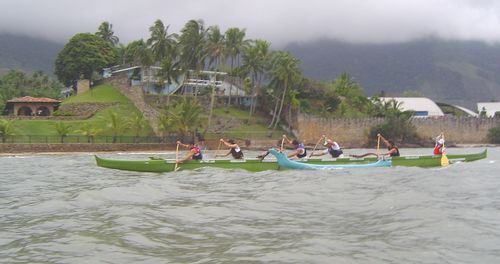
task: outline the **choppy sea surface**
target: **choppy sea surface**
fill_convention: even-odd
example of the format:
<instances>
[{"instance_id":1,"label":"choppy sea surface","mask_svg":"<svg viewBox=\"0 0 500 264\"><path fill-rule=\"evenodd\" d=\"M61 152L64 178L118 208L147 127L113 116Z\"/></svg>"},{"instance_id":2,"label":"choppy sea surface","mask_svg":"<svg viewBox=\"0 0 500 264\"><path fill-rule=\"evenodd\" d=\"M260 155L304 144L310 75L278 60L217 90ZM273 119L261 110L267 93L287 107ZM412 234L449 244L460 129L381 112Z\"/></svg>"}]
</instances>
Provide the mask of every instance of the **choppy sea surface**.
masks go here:
<instances>
[{"instance_id":1,"label":"choppy sea surface","mask_svg":"<svg viewBox=\"0 0 500 264\"><path fill-rule=\"evenodd\" d=\"M323 171L270 171L255 173L240 170L204 169L171 173L139 173L98 168L91 154L21 155L0 157L0 263L500 263L500 148L489 148L488 159L431 169L401 167ZM101 155L110 158L146 158L152 154L127 153L109 153ZM448 153L478 152L482 149L448 149ZM429 149L403 149L402 153L430 153ZM169 152L158 156L174 157L175 153ZM363 150L347 150L348 153L362 153Z\"/></svg>"}]
</instances>

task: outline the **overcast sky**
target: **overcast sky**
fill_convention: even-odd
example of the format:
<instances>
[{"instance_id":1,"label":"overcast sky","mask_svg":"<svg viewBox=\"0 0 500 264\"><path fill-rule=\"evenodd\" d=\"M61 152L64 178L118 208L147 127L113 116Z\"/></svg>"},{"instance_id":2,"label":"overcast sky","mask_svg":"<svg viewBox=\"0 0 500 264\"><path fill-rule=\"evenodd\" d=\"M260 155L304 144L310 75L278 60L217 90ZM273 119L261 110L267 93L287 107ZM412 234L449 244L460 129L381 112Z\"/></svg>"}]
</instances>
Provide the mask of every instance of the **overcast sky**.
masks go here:
<instances>
[{"instance_id":1,"label":"overcast sky","mask_svg":"<svg viewBox=\"0 0 500 264\"><path fill-rule=\"evenodd\" d=\"M87 32L95 32L102 21L110 21L116 34L123 44L141 38L147 39L149 35L148 29L156 19L161 19L166 25L170 25L169 33L178 32L189 19L202 19L206 26L217 25L224 31L229 27L237 27L246 29L247 37L254 39L261 38L271 42L275 48L290 42L301 42L325 38L357 42L381 43L406 41L431 36L447 39L478 40L490 43L500 43L500 1L494 0L133 0L0 0L0 32L20 33L39 36L63 43L76 33Z\"/></svg>"}]
</instances>

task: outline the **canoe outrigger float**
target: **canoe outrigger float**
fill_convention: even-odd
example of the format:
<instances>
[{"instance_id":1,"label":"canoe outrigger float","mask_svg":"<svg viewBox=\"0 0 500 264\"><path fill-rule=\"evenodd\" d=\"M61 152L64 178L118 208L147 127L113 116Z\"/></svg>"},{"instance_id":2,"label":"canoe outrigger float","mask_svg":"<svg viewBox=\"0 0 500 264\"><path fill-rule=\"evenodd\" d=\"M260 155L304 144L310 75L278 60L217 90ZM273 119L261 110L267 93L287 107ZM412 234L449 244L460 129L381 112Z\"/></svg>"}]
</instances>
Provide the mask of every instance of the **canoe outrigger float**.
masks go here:
<instances>
[{"instance_id":1,"label":"canoe outrigger float","mask_svg":"<svg viewBox=\"0 0 500 264\"><path fill-rule=\"evenodd\" d=\"M350 168L363 168L386 167L391 167L391 160L387 160L379 159L381 160L376 160L370 163L360 163L362 162L339 164L316 164L291 160L283 153L278 151L275 149L270 149L269 152L276 157L278 164L282 167L287 169L310 170L330 170Z\"/></svg>"},{"instance_id":2,"label":"canoe outrigger float","mask_svg":"<svg viewBox=\"0 0 500 264\"><path fill-rule=\"evenodd\" d=\"M206 159L201 161L195 160L187 161L178 165L178 170L191 170L205 167L209 167L229 169L241 169L254 172L270 170L282 170L287 168L280 165L276 159L263 160L255 159L236 160L218 159ZM175 159L162 159L154 158L147 160L124 160L106 159L95 156L97 166L114 169L143 172L171 172L175 170ZM435 167L441 166L441 155L428 155L420 156L414 155L410 156L393 157L389 159L391 166ZM348 158L326 159L308 159L293 161L301 164L318 165L351 165L372 164L371 167L381 167L373 165L378 161L376 157L367 157L365 158ZM487 149L481 152L470 154L447 154L450 164L461 162L468 162L483 159L487 157Z\"/></svg>"}]
</instances>

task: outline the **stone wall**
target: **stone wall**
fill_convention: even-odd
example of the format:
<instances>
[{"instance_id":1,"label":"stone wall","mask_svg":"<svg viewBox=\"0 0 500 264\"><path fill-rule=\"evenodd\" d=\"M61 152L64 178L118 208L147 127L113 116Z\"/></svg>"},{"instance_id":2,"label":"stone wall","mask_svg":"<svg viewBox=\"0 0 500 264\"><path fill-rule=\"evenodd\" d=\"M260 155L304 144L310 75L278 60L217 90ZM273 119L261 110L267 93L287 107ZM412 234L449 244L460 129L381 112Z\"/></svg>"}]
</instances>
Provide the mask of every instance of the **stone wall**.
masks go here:
<instances>
[{"instance_id":1,"label":"stone wall","mask_svg":"<svg viewBox=\"0 0 500 264\"><path fill-rule=\"evenodd\" d=\"M89 91L90 87L90 80L86 79L82 79L77 81L77 94L82 94L88 91Z\"/></svg>"},{"instance_id":2,"label":"stone wall","mask_svg":"<svg viewBox=\"0 0 500 264\"><path fill-rule=\"evenodd\" d=\"M117 89L133 103L137 109L142 112L144 116L148 121L156 136L161 134L158 127L158 118L160 114L157 110L146 103L142 86L132 86L128 77L126 73L121 73L113 76L104 80L104 82L112 86Z\"/></svg>"},{"instance_id":3,"label":"stone wall","mask_svg":"<svg viewBox=\"0 0 500 264\"><path fill-rule=\"evenodd\" d=\"M0 153L28 153L51 152L100 152L123 151L162 151L175 149L174 144L125 144L119 143L99 144L77 143L73 144L69 143L59 144L11 144L8 143L4 144L0 144Z\"/></svg>"},{"instance_id":4,"label":"stone wall","mask_svg":"<svg viewBox=\"0 0 500 264\"><path fill-rule=\"evenodd\" d=\"M176 144L173 142L164 144L154 143L147 144L143 143L130 144L118 143L95 144L83 143L65 143L43 144L22 144L0 143L0 154L21 153L45 153L68 152L102 152L125 151L176 151ZM276 145L276 140L253 140L248 142L240 141L237 142L243 150L264 150ZM219 140L215 139L213 140L207 140L204 146L206 148L214 151L219 148ZM223 147L219 151L224 153L227 148ZM187 150L181 148L182 152ZM249 145L244 144L249 142Z\"/></svg>"},{"instance_id":5,"label":"stone wall","mask_svg":"<svg viewBox=\"0 0 500 264\"><path fill-rule=\"evenodd\" d=\"M74 103L62 105L59 109L60 111L68 113L72 115L73 116L78 116L83 119L84 119L88 118L92 116L98 111L103 109L118 104L115 102L97 102L95 103Z\"/></svg>"},{"instance_id":6,"label":"stone wall","mask_svg":"<svg viewBox=\"0 0 500 264\"><path fill-rule=\"evenodd\" d=\"M347 119L330 119L313 117L305 115L299 115L297 119L296 129L296 133L299 138L307 144L315 144L322 134L332 137L339 142L345 147L368 147L368 138L369 132L373 126L383 123L385 120L381 118ZM489 119L467 118L455 118L445 117L440 119L424 118L413 119L412 123L415 125L418 135L424 140L428 139L431 143L433 137L437 136L440 132L444 132L448 142L451 144L487 144L487 134L489 129L500 125L500 119L488 118Z\"/></svg>"}]
</instances>

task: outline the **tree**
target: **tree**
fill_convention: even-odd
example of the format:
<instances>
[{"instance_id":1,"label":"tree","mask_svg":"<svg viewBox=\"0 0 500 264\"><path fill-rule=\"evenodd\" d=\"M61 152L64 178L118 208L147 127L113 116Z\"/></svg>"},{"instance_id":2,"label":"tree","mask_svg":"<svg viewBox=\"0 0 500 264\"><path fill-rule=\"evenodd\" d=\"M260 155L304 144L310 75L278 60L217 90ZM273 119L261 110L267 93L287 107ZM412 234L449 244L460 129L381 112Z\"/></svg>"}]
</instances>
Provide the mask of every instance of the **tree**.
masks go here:
<instances>
[{"instance_id":1,"label":"tree","mask_svg":"<svg viewBox=\"0 0 500 264\"><path fill-rule=\"evenodd\" d=\"M81 129L77 130L74 131L77 133L81 133L82 135L87 137L87 142L89 143L93 143L94 141L94 137L100 133L101 131L101 129L95 127L90 123L86 123Z\"/></svg>"},{"instance_id":2,"label":"tree","mask_svg":"<svg viewBox=\"0 0 500 264\"><path fill-rule=\"evenodd\" d=\"M271 58L271 74L273 79L272 82L277 88L281 88L281 99L276 100L275 112L274 110L273 118L269 127L273 127L273 132L277 126L280 121L280 118L288 88L294 82L298 82L301 78L302 74L299 68L299 60L293 57L287 52L282 51L274 52ZM276 106L279 104L279 108Z\"/></svg>"},{"instance_id":3,"label":"tree","mask_svg":"<svg viewBox=\"0 0 500 264\"><path fill-rule=\"evenodd\" d=\"M66 85L72 84L82 77L86 79L91 79L93 73L103 68L108 67L116 63L118 58L116 51L111 45L99 37L89 33L79 33L72 37L57 56L55 64L55 73L59 80Z\"/></svg>"},{"instance_id":4,"label":"tree","mask_svg":"<svg viewBox=\"0 0 500 264\"><path fill-rule=\"evenodd\" d=\"M189 20L181 30L181 34L179 37L179 41L180 59L184 69L187 70L191 69L197 71L204 69L204 63L206 56L206 37L207 31L204 26L204 22L201 20Z\"/></svg>"},{"instance_id":5,"label":"tree","mask_svg":"<svg viewBox=\"0 0 500 264\"><path fill-rule=\"evenodd\" d=\"M161 69L157 72L157 76L160 83L158 84L163 87L165 83L166 82L168 86L171 86L174 82L178 84L181 73L179 62L175 61L171 56L166 56L161 62ZM167 96L167 106L169 105L170 99L170 91L168 91Z\"/></svg>"},{"instance_id":6,"label":"tree","mask_svg":"<svg viewBox=\"0 0 500 264\"><path fill-rule=\"evenodd\" d=\"M124 54L125 58L123 59L125 63L128 63L134 65L139 65L148 66L153 64L153 55L151 51L146 43L143 39L139 39L130 43L126 46Z\"/></svg>"},{"instance_id":7,"label":"tree","mask_svg":"<svg viewBox=\"0 0 500 264\"><path fill-rule=\"evenodd\" d=\"M149 29L151 36L147 41L147 45L150 46L155 63L156 62L160 62L168 53L172 51L176 43L175 39L177 35L175 34L168 34L168 30L169 26L164 26L163 22L158 18L153 25Z\"/></svg>"},{"instance_id":8,"label":"tree","mask_svg":"<svg viewBox=\"0 0 500 264\"><path fill-rule=\"evenodd\" d=\"M16 135L15 134L15 130L11 121L0 119L0 134L1 142L4 143L5 143L8 137Z\"/></svg>"},{"instance_id":9,"label":"tree","mask_svg":"<svg viewBox=\"0 0 500 264\"><path fill-rule=\"evenodd\" d=\"M225 44L224 41L224 36L221 32L218 26L212 26L208 28L207 37L206 49L209 62L209 68L214 64L214 70L216 73L213 77L213 81L217 81L217 73L219 71L220 63L223 57ZM215 104L215 100L216 84L212 82L211 87L211 94L210 107L208 119L207 126L204 132L205 133L210 129L213 113L213 109Z\"/></svg>"},{"instance_id":10,"label":"tree","mask_svg":"<svg viewBox=\"0 0 500 264\"><path fill-rule=\"evenodd\" d=\"M114 32L112 28L113 26L109 22L105 21L106 22L102 22L98 29L98 31L94 34L97 36L101 38L110 44L114 47L119 43L119 39L118 37L114 35Z\"/></svg>"},{"instance_id":11,"label":"tree","mask_svg":"<svg viewBox=\"0 0 500 264\"><path fill-rule=\"evenodd\" d=\"M234 71L235 63L239 66L239 56L244 48L248 46L250 40L245 40L245 29L241 30L238 28L229 28L225 33L225 56L231 58L230 66L231 72L230 70L230 74L233 78L235 75ZM227 106L228 108L231 103L232 85L233 79L229 89L229 94L228 99Z\"/></svg>"},{"instance_id":12,"label":"tree","mask_svg":"<svg viewBox=\"0 0 500 264\"><path fill-rule=\"evenodd\" d=\"M137 139L140 135L142 131L146 128L147 124L147 122L144 117L143 114L139 113L137 113L130 121L130 128L131 130L134 134L134 143L136 143Z\"/></svg>"},{"instance_id":13,"label":"tree","mask_svg":"<svg viewBox=\"0 0 500 264\"><path fill-rule=\"evenodd\" d=\"M260 87L268 62L269 52L269 48L270 44L266 41L262 40L256 40L254 45L252 45L244 49L242 56L243 62L242 68L247 74L251 75L251 91L252 99L250 109L250 115L251 117L255 110L256 100L256 94Z\"/></svg>"},{"instance_id":14,"label":"tree","mask_svg":"<svg viewBox=\"0 0 500 264\"><path fill-rule=\"evenodd\" d=\"M31 74L24 73L19 71L9 70L6 74L0 77L0 111L4 109L7 100L28 95L32 96L41 97L60 98L60 92L63 87L61 83L51 78L42 72L38 71Z\"/></svg>"},{"instance_id":15,"label":"tree","mask_svg":"<svg viewBox=\"0 0 500 264\"><path fill-rule=\"evenodd\" d=\"M60 143L64 143L64 138L68 135L70 131L71 125L68 124L62 121L60 121L53 124L55 130L57 134L60 138Z\"/></svg>"},{"instance_id":16,"label":"tree","mask_svg":"<svg viewBox=\"0 0 500 264\"><path fill-rule=\"evenodd\" d=\"M207 33L207 37L206 48L209 61L209 66L214 65L215 71L218 71L224 52L225 42L224 44L225 39L218 26L209 26Z\"/></svg>"},{"instance_id":17,"label":"tree","mask_svg":"<svg viewBox=\"0 0 500 264\"><path fill-rule=\"evenodd\" d=\"M162 135L163 141L166 141L166 136L169 132L173 132L174 130L174 122L171 116L167 110L166 109L158 118L158 128Z\"/></svg>"},{"instance_id":18,"label":"tree","mask_svg":"<svg viewBox=\"0 0 500 264\"><path fill-rule=\"evenodd\" d=\"M183 99L176 104L172 110L168 110L168 114L172 120L171 121L173 126L183 137L188 136L194 137L194 134L197 128L201 126L202 123L201 114L204 110L203 109L197 100L192 97L183 97Z\"/></svg>"},{"instance_id":19,"label":"tree","mask_svg":"<svg viewBox=\"0 0 500 264\"><path fill-rule=\"evenodd\" d=\"M111 133L113 137L112 142L115 143L117 142L117 137L125 131L125 129L129 127L129 122L125 119L120 116L115 112L110 112L106 120L109 132L111 132Z\"/></svg>"}]
</instances>

